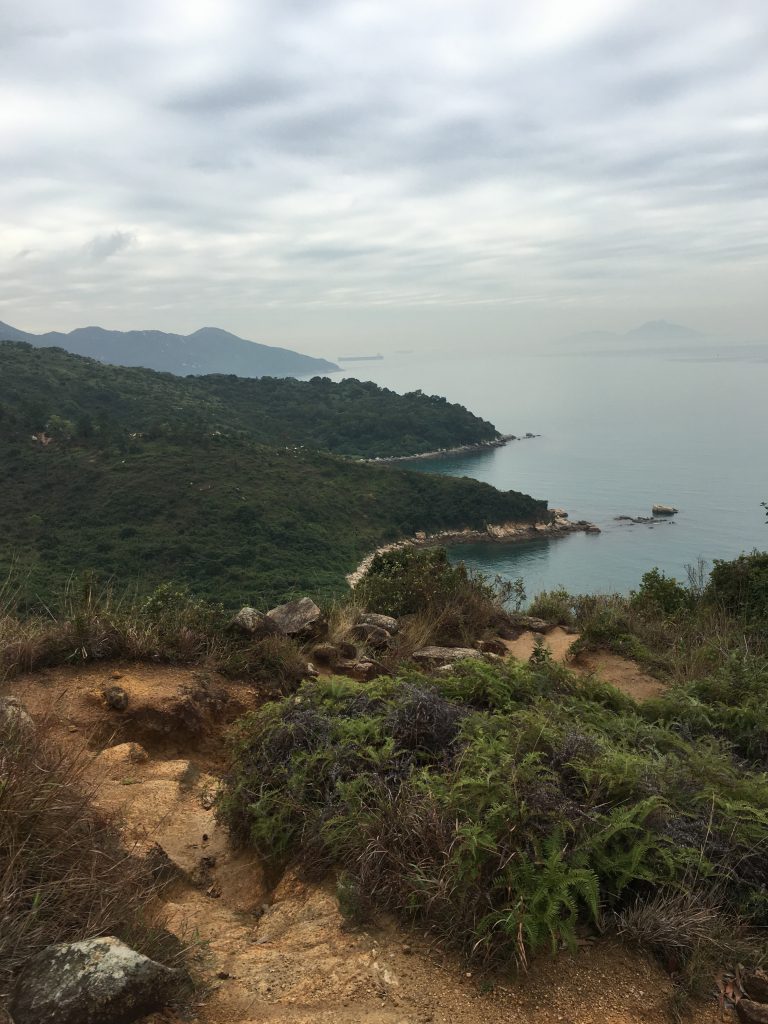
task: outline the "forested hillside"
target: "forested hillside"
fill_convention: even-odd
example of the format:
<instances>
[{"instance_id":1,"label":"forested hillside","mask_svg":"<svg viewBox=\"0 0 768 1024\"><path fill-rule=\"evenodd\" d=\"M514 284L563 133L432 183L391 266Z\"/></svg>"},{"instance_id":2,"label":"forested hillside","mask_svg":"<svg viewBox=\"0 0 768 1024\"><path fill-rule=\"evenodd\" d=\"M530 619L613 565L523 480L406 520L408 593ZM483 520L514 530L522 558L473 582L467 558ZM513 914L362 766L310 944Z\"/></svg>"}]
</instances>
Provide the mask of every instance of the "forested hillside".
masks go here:
<instances>
[{"instance_id":1,"label":"forested hillside","mask_svg":"<svg viewBox=\"0 0 768 1024\"><path fill-rule=\"evenodd\" d=\"M134 434L151 439L197 440L217 431L271 445L299 445L361 457L397 456L494 440L500 436L494 425L443 398L415 392L402 396L369 382L348 379L336 382L318 376L309 381L272 377L248 378L220 375L182 378L145 369L110 366L54 348L35 348L20 342L0 343L0 420L6 433L27 435L44 429L58 438L87 443L99 440L125 445Z\"/></svg>"},{"instance_id":2,"label":"forested hillside","mask_svg":"<svg viewBox=\"0 0 768 1024\"><path fill-rule=\"evenodd\" d=\"M316 593L338 590L362 556L377 545L422 530L432 531L542 516L547 504L515 492L502 492L473 480L433 476L371 465L322 450L351 451L358 455L395 454L497 436L494 428L459 406L418 394L403 397L359 381L244 379L222 376L184 379L145 370L107 366L57 350L12 343L0 345L0 479L0 573L16 565L26 602L51 601L72 572L90 571L147 589L169 578L190 585L195 592L228 602L275 599L304 588Z\"/></svg>"}]
</instances>

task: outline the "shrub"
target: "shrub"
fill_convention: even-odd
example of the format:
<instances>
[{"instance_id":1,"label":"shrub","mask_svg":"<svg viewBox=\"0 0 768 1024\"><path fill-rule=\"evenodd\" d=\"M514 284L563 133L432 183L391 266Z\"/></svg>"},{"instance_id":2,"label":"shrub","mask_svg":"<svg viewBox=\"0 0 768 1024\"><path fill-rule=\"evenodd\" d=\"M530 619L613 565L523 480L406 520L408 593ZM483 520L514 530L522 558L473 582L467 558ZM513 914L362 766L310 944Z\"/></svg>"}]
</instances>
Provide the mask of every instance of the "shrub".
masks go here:
<instances>
[{"instance_id":1,"label":"shrub","mask_svg":"<svg viewBox=\"0 0 768 1024\"><path fill-rule=\"evenodd\" d=\"M314 871L335 865L343 869L342 899L358 913L380 907L433 930L436 936L479 960L524 963L537 951L575 943L578 926L599 927L606 911L622 912L650 887L681 884L695 872L705 892L726 892L735 912L759 925L768 922L765 874L759 861L768 827L768 782L734 759L727 743L710 737L691 740L686 705L673 721L644 711L609 686L575 676L559 665L466 663L447 676L427 678L416 672L366 685L330 678L304 685L295 698L272 704L242 721L234 737L232 772L219 809L240 841L254 846L273 866L291 862Z\"/></svg>"},{"instance_id":2,"label":"shrub","mask_svg":"<svg viewBox=\"0 0 768 1024\"><path fill-rule=\"evenodd\" d=\"M550 591L545 591L537 595L529 608L528 614L563 626L572 627L575 623L575 598L564 588L560 587Z\"/></svg>"},{"instance_id":3,"label":"shrub","mask_svg":"<svg viewBox=\"0 0 768 1024\"><path fill-rule=\"evenodd\" d=\"M768 552L753 551L749 556L744 554L732 561L715 560L705 595L707 599L721 604L729 614L753 621L762 619L764 625L768 616Z\"/></svg>"},{"instance_id":4,"label":"shrub","mask_svg":"<svg viewBox=\"0 0 768 1024\"><path fill-rule=\"evenodd\" d=\"M642 575L640 589L632 595L632 606L642 610L648 610L666 615L672 615L690 606L692 601L692 594L673 577L668 577L656 567Z\"/></svg>"},{"instance_id":5,"label":"shrub","mask_svg":"<svg viewBox=\"0 0 768 1024\"><path fill-rule=\"evenodd\" d=\"M167 963L180 957L178 942L151 921L150 911L160 889L146 864L129 855L121 845L119 832L111 819L94 809L85 779L86 757L73 758L63 755L42 729L24 728L0 717L0 1004L7 991L14 972L31 956L50 943L79 940L97 935L114 934L145 954Z\"/></svg>"},{"instance_id":6,"label":"shrub","mask_svg":"<svg viewBox=\"0 0 768 1024\"><path fill-rule=\"evenodd\" d=\"M476 639L491 625L505 619L504 605L507 598L515 591L516 583L503 584L490 581L480 574L470 573L464 564L452 565L443 548L421 549L407 547L376 555L368 571L356 589L356 599L369 610L395 616L419 615L431 619L434 642Z\"/></svg>"}]
</instances>

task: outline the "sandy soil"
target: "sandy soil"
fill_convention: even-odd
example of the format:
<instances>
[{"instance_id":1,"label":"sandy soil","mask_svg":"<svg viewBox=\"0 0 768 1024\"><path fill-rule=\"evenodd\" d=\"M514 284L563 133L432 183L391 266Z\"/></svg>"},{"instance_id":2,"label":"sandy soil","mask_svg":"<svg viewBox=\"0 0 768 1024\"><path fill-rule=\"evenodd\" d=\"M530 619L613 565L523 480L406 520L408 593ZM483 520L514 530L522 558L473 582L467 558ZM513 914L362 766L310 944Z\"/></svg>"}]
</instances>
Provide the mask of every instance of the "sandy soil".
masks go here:
<instances>
[{"instance_id":1,"label":"sandy soil","mask_svg":"<svg viewBox=\"0 0 768 1024\"><path fill-rule=\"evenodd\" d=\"M210 703L210 696L224 681L208 678L202 692L195 672L146 666L62 669L15 680L0 688L19 697L34 717L50 719L63 742L92 748L90 771L101 807L122 812L126 842L141 853L160 846L175 877L161 911L171 929L195 947L198 968L210 988L197 1005L178 1018L171 1013L149 1017L145 1024L262 1024L439 1024L634 1024L665 1019L673 986L657 964L608 940L586 942L576 953L540 958L524 976L479 976L417 932L410 932L385 919L364 930L350 928L340 916L332 885L305 885L289 874L270 887L256 856L232 850L212 810L222 758L222 733L229 718L255 700L247 687L227 683L228 700ZM129 706L123 713L109 709L100 694L106 681L121 684L129 694ZM692 1021L715 1021L715 1003L696 1008ZM190 716L189 701L197 702L201 717Z\"/></svg>"},{"instance_id":2,"label":"sandy soil","mask_svg":"<svg viewBox=\"0 0 768 1024\"><path fill-rule=\"evenodd\" d=\"M580 653L574 657L570 653L571 646L578 638L578 634L570 633L558 626L543 635L542 639L556 662L567 663L572 670L585 674L593 673L637 701L646 700L663 692L665 684L641 670L635 662L612 653L603 651L598 652ZM528 660L540 635L527 631L514 641L505 641L505 645L513 657L522 660Z\"/></svg>"}]
</instances>

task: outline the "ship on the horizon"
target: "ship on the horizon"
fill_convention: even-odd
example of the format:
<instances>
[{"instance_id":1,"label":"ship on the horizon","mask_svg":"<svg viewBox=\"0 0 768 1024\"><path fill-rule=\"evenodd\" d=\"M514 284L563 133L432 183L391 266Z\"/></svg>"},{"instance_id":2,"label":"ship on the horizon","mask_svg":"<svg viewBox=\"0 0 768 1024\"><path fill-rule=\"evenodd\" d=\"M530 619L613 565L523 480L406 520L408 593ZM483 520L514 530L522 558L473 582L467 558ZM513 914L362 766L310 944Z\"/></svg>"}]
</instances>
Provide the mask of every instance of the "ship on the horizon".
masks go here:
<instances>
[{"instance_id":1,"label":"ship on the horizon","mask_svg":"<svg viewBox=\"0 0 768 1024\"><path fill-rule=\"evenodd\" d=\"M363 355L355 356L337 357L337 362L362 361L370 361L383 360L384 357L380 353L375 355Z\"/></svg>"}]
</instances>

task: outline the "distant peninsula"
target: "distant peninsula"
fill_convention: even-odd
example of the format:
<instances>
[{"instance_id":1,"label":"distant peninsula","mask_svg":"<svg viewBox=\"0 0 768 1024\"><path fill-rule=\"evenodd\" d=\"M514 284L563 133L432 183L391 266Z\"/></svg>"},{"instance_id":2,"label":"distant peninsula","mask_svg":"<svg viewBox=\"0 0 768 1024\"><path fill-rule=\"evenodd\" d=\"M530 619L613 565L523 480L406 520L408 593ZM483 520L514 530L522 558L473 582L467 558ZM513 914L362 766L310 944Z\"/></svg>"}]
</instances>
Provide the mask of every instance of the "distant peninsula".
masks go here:
<instances>
[{"instance_id":1,"label":"distant peninsula","mask_svg":"<svg viewBox=\"0 0 768 1024\"><path fill-rule=\"evenodd\" d=\"M177 375L231 374L248 378L267 376L280 377L310 377L340 370L336 364L324 359L312 357L290 350L249 341L222 329L205 327L189 335L174 334L155 330L115 331L93 326L76 329L68 333L54 331L38 335L23 331L0 321L0 341L24 341L36 347L59 347L70 353L89 357L112 365L144 368L167 372Z\"/></svg>"}]
</instances>

